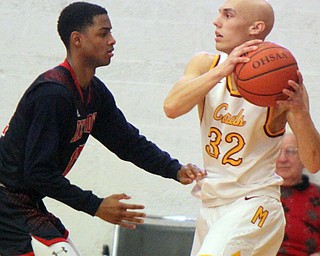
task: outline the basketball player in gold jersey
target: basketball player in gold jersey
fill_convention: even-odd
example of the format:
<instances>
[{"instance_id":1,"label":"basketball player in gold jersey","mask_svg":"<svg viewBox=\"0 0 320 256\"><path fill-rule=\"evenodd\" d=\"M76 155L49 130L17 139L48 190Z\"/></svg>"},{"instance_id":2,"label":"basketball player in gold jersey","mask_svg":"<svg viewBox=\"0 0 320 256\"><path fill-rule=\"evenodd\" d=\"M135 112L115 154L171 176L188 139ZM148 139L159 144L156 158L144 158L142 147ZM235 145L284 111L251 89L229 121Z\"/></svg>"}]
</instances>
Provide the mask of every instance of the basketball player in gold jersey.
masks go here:
<instances>
[{"instance_id":1,"label":"basketball player in gold jersey","mask_svg":"<svg viewBox=\"0 0 320 256\"><path fill-rule=\"evenodd\" d=\"M266 0L227 0L219 10L219 14L214 22L216 49L225 54L198 53L190 60L181 79L175 84L165 100L164 107L166 115L172 119L187 113L197 105L201 127L204 167L208 174L206 178L198 182L192 191L193 195L202 200L202 206L199 213L191 256L271 256L276 254L283 239L285 220L280 200L280 186L283 179L275 173L275 164L287 122L297 139L300 157L307 170L314 173L320 169L320 136L313 123L309 110L308 96L299 71L298 72L299 82L287 81L292 90L282 90L288 96L288 100L278 101L276 106L271 108L258 107L244 100L237 90L232 74L236 64L249 61L243 54L256 49L258 44L263 42L272 29L274 22L274 14L272 6Z\"/></svg>"}]
</instances>

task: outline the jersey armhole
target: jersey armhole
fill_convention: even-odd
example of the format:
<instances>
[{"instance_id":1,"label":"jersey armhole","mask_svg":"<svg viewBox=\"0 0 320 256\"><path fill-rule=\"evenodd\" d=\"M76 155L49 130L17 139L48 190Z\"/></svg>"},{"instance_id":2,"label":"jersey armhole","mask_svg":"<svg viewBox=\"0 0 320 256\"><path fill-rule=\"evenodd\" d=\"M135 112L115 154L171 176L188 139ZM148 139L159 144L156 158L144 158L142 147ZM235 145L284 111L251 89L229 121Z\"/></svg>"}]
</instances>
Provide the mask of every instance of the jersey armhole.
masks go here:
<instances>
[{"instance_id":1,"label":"jersey armhole","mask_svg":"<svg viewBox=\"0 0 320 256\"><path fill-rule=\"evenodd\" d=\"M270 126L272 120L274 113L273 115L273 110L272 108L268 108L266 120L266 122L264 126L264 130L267 136L271 137L275 137L282 136L285 132L285 126L280 129L277 131L271 131Z\"/></svg>"},{"instance_id":2,"label":"jersey armhole","mask_svg":"<svg viewBox=\"0 0 320 256\"><path fill-rule=\"evenodd\" d=\"M220 54L216 54L214 57L214 58L209 70L213 69L214 68L219 64L221 57L221 55Z\"/></svg>"}]
</instances>

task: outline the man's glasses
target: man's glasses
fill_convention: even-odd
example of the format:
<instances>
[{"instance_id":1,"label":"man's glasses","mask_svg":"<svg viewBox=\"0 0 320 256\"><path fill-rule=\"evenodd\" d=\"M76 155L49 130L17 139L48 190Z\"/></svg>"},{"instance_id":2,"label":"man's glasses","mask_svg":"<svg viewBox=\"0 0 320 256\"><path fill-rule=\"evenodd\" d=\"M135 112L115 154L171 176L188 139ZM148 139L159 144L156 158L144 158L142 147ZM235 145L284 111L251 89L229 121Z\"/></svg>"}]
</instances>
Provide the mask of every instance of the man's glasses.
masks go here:
<instances>
[{"instance_id":1,"label":"man's glasses","mask_svg":"<svg viewBox=\"0 0 320 256\"><path fill-rule=\"evenodd\" d=\"M281 148L280 151L280 155L282 151L283 152L284 152L285 155L289 157L291 156L295 156L297 154L298 150L298 148L290 147L286 148Z\"/></svg>"}]
</instances>

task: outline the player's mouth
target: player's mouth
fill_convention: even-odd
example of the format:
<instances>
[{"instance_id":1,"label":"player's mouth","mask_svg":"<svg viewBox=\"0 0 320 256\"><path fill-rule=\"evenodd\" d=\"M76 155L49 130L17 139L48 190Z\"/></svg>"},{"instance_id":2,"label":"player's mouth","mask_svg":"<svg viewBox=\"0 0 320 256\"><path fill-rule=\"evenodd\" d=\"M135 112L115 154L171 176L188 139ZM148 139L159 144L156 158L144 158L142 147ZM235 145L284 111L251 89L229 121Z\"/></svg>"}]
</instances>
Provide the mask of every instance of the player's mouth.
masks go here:
<instances>
[{"instance_id":1,"label":"player's mouth","mask_svg":"<svg viewBox=\"0 0 320 256\"><path fill-rule=\"evenodd\" d=\"M223 38L222 34L221 34L217 31L215 31L215 40L218 41L222 38Z\"/></svg>"},{"instance_id":2,"label":"player's mouth","mask_svg":"<svg viewBox=\"0 0 320 256\"><path fill-rule=\"evenodd\" d=\"M110 58L114 56L113 50L114 52L114 48L107 50L107 53L109 57Z\"/></svg>"}]
</instances>

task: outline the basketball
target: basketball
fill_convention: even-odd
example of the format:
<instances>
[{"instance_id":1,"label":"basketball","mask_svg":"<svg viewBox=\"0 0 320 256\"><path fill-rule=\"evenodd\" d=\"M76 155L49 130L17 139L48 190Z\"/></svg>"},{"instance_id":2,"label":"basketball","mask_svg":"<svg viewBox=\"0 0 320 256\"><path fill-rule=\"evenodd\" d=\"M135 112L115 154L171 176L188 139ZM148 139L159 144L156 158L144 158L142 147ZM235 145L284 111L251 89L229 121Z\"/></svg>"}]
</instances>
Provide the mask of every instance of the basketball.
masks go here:
<instances>
[{"instance_id":1,"label":"basketball","mask_svg":"<svg viewBox=\"0 0 320 256\"><path fill-rule=\"evenodd\" d=\"M247 63L240 63L236 65L234 72L234 80L238 90L242 97L253 104L264 107L271 107L275 105L277 100L285 100L288 96L282 93L283 88L291 89L288 84L288 80L298 81L297 70L299 69L295 58L289 50L279 45L272 42L264 42L259 45L257 50L247 53L246 56L250 57L250 61Z\"/></svg>"}]
</instances>

